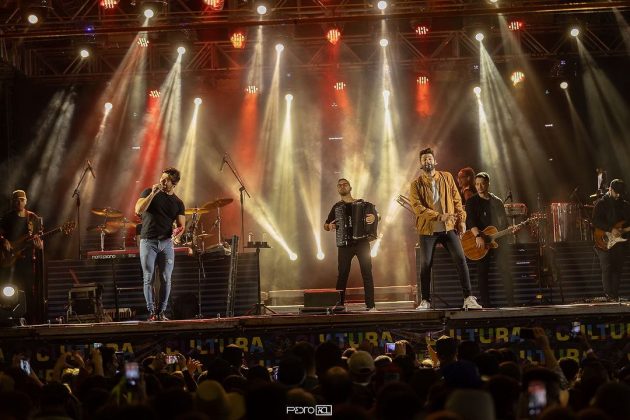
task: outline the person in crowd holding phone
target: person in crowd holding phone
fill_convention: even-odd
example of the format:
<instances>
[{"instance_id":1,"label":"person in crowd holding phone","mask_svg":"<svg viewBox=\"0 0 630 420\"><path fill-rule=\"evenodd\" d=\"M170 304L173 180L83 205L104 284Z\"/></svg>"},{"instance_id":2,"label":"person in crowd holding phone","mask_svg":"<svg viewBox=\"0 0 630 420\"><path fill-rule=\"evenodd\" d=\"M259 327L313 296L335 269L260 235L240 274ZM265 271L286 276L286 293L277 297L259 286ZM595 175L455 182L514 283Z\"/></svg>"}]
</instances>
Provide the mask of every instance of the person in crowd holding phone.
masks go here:
<instances>
[{"instance_id":1,"label":"person in crowd holding phone","mask_svg":"<svg viewBox=\"0 0 630 420\"><path fill-rule=\"evenodd\" d=\"M173 192L180 179L180 173L177 169L170 167L163 170L159 183L144 190L137 201L135 207L135 212L142 217L142 227L140 245L140 260L143 272L144 294L149 315L148 321L163 321L168 320L165 315L171 288L171 276L174 266L175 257L173 242L178 240L184 231L185 223L185 205ZM156 263L158 264L160 275L160 294L157 306L154 301L154 294L152 282ZM175 221L177 228L172 228Z\"/></svg>"}]
</instances>

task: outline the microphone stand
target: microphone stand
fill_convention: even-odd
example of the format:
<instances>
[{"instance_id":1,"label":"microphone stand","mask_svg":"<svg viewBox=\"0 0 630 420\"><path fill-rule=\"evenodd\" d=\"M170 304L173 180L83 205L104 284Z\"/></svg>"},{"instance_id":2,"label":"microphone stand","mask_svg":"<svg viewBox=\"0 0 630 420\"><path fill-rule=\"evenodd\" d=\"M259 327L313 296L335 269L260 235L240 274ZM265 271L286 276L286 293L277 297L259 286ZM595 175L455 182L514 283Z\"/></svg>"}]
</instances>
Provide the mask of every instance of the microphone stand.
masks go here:
<instances>
[{"instance_id":1,"label":"microphone stand","mask_svg":"<svg viewBox=\"0 0 630 420\"><path fill-rule=\"evenodd\" d=\"M248 198L251 198L251 196L247 190L241 177L232 160L230 155L227 152L224 156L224 162L225 162L240 185L239 191L240 195L240 202L241 224L241 238L244 238L244 200L243 193L247 194ZM241 242L242 251L244 251L244 239Z\"/></svg>"},{"instance_id":2,"label":"microphone stand","mask_svg":"<svg viewBox=\"0 0 630 420\"><path fill-rule=\"evenodd\" d=\"M81 236L80 219L80 208L81 204L80 195L80 191L79 189L85 177L87 172L91 168L87 165L86 165L76 187L75 188L73 194L71 198L76 197L76 223L78 235L78 255L79 259L82 259Z\"/></svg>"}]
</instances>

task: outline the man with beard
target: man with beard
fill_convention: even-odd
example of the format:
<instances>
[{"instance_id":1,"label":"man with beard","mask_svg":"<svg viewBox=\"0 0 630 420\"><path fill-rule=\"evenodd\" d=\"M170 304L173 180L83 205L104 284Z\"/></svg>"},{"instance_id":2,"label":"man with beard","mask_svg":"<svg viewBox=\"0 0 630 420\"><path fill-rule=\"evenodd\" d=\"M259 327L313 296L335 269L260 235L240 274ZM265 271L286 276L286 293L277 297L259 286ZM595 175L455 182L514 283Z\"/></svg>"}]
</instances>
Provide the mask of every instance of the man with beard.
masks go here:
<instances>
[{"instance_id":1,"label":"man with beard","mask_svg":"<svg viewBox=\"0 0 630 420\"><path fill-rule=\"evenodd\" d=\"M420 151L419 157L420 161L421 173L417 179L411 182L409 198L416 217L416 229L419 235L419 248L421 269L417 310L427 310L431 308L430 284L434 252L437 242L441 243L449 253L455 265L463 292L464 300L463 309L482 309L471 292L470 275L461 243L458 234L462 235L466 229L465 221L466 217L458 190L453 177L450 173L435 170L436 162L432 149L427 148Z\"/></svg>"},{"instance_id":2,"label":"man with beard","mask_svg":"<svg viewBox=\"0 0 630 420\"><path fill-rule=\"evenodd\" d=\"M368 311L375 311L374 290L370 244L368 238L356 240L352 239L352 233L349 232L349 240L347 245L343 246L338 246L338 277L336 289L342 291L340 304L344 305L346 286L350 271L352 259L357 255L364 285L365 303ZM341 200L334 204L324 224L324 230L329 231L339 229L338 223L341 221L336 220L335 211L338 206L346 206L345 214L349 215L352 214L352 203L356 201L351 195L352 187L347 179L343 178L338 180L337 187ZM374 214L366 214L365 220L367 224L373 224L377 216ZM350 225L346 228L352 229Z\"/></svg>"}]
</instances>

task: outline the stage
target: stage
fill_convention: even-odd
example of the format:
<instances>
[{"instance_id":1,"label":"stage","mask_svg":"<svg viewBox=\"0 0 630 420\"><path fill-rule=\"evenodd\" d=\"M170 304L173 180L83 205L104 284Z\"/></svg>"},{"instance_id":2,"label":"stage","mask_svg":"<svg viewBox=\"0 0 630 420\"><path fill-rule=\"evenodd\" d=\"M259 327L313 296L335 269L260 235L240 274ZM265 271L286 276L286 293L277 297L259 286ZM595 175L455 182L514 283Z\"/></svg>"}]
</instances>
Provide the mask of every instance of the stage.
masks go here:
<instances>
[{"instance_id":1,"label":"stage","mask_svg":"<svg viewBox=\"0 0 630 420\"><path fill-rule=\"evenodd\" d=\"M235 343L244 349L249 364L261 363L270 366L276 364L283 351L298 340L305 340L315 345L328 340L336 341L341 348L356 347L366 340L373 346L375 354L383 352L385 343L403 339L409 340L421 356L426 354L426 345L443 334L477 342L484 348L510 347L526 359L540 361L542 356L531 341L519 338L520 327L542 326L546 329L557 357L580 357L584 349L569 335L573 322L579 322L582 333L586 335L596 351L614 361L624 359L630 333L630 303L602 303L516 307L465 311L454 308L424 311L406 310L380 310L376 312L365 312L360 305L349 305L348 312L326 315L276 314L154 322L140 321L51 324L4 328L0 332L2 339L0 353L7 362L15 352L29 355L32 365L43 376L49 375L59 353L70 350L88 351L97 342L119 351L127 358L142 358L157 351L179 351L206 361L218 354L227 344Z\"/></svg>"}]
</instances>

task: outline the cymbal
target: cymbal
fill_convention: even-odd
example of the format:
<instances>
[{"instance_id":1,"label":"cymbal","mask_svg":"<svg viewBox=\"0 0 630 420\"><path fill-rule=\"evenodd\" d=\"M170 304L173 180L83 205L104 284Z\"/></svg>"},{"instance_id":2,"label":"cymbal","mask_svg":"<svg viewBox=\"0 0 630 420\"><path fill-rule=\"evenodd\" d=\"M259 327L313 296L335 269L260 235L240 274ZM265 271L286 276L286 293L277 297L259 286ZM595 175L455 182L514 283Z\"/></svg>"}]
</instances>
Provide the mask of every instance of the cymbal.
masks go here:
<instances>
[{"instance_id":1,"label":"cymbal","mask_svg":"<svg viewBox=\"0 0 630 420\"><path fill-rule=\"evenodd\" d=\"M119 229L111 227L106 224L100 224L98 225L91 225L86 228L87 231L92 232L96 231L97 232L103 232L107 234L111 234L116 232Z\"/></svg>"},{"instance_id":2,"label":"cymbal","mask_svg":"<svg viewBox=\"0 0 630 420\"><path fill-rule=\"evenodd\" d=\"M91 209L91 212L96 215L101 216L115 218L122 217L123 213L118 210L114 209L110 207L105 207L107 208L95 208Z\"/></svg>"},{"instance_id":3,"label":"cymbal","mask_svg":"<svg viewBox=\"0 0 630 420\"><path fill-rule=\"evenodd\" d=\"M109 221L105 224L109 227L116 227L117 229L124 228L133 228L135 227L139 224L137 223L129 220L125 218L121 218L123 219Z\"/></svg>"},{"instance_id":4,"label":"cymbal","mask_svg":"<svg viewBox=\"0 0 630 420\"><path fill-rule=\"evenodd\" d=\"M203 233L203 234L196 235L196 238L203 238L211 236L214 236L214 234L207 233Z\"/></svg>"},{"instance_id":5,"label":"cymbal","mask_svg":"<svg viewBox=\"0 0 630 420\"><path fill-rule=\"evenodd\" d=\"M206 203L203 207L207 209L214 209L218 208L223 207L233 202L233 198L221 198L223 199L218 199L215 201Z\"/></svg>"},{"instance_id":6,"label":"cymbal","mask_svg":"<svg viewBox=\"0 0 630 420\"><path fill-rule=\"evenodd\" d=\"M211 211L208 209L203 207L201 208L189 208L185 209L185 215L192 215L196 213L199 214L203 214L208 213Z\"/></svg>"}]
</instances>

